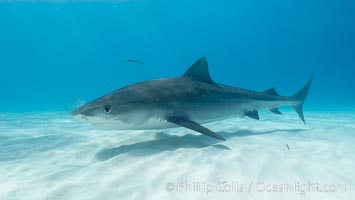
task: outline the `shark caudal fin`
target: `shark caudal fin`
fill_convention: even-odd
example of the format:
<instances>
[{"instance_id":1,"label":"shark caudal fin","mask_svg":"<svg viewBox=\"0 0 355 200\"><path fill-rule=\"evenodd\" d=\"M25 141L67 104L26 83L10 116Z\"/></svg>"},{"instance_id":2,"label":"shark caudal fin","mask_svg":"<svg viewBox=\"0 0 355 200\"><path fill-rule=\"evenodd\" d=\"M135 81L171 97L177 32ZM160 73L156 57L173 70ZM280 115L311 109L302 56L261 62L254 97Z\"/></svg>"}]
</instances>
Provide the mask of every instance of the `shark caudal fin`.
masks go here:
<instances>
[{"instance_id":1,"label":"shark caudal fin","mask_svg":"<svg viewBox=\"0 0 355 200\"><path fill-rule=\"evenodd\" d=\"M303 109L303 105L308 95L313 78L313 74L311 78L308 82L301 90L291 97L294 101L293 105L292 105L294 109L297 113L302 121L305 123L306 123L304 118Z\"/></svg>"}]
</instances>

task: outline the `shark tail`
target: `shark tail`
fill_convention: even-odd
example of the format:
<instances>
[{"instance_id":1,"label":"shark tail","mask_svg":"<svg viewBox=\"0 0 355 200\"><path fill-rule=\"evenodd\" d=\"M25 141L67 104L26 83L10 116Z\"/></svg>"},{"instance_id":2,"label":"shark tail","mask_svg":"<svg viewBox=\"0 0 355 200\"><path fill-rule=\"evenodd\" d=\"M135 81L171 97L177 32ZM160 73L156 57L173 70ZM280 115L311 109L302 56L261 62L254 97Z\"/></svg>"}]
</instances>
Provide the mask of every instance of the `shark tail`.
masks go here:
<instances>
[{"instance_id":1,"label":"shark tail","mask_svg":"<svg viewBox=\"0 0 355 200\"><path fill-rule=\"evenodd\" d=\"M291 97L292 101L293 99L293 103L292 105L294 109L297 113L302 121L306 124L304 117L303 110L303 105L309 93L309 92L313 78L313 74L312 76L308 82L301 90Z\"/></svg>"}]
</instances>

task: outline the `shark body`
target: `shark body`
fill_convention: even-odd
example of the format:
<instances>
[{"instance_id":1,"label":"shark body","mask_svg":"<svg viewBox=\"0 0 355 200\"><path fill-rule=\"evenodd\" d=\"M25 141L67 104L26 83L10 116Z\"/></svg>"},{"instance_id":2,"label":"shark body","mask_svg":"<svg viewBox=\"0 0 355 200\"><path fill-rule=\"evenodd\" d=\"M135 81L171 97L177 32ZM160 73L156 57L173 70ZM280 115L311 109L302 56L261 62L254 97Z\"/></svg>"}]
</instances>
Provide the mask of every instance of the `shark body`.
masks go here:
<instances>
[{"instance_id":1,"label":"shark body","mask_svg":"<svg viewBox=\"0 0 355 200\"><path fill-rule=\"evenodd\" d=\"M303 112L303 104L309 92L312 78L309 81L301 90L291 97L281 96L272 88L262 92L258 92L216 83L212 79L210 75L206 58L202 57L189 68L182 76L173 78L167 78L145 81L124 87L86 104L78 108L71 113L74 117L98 127L109 129L129 130L163 129L181 126L209 136L218 139L225 140L222 136L203 126L202 124L238 116L242 117L247 116L255 119L259 119L258 110L267 109L276 114L282 114L278 109L280 106L289 105L293 107L303 122L305 123Z\"/></svg>"}]
</instances>

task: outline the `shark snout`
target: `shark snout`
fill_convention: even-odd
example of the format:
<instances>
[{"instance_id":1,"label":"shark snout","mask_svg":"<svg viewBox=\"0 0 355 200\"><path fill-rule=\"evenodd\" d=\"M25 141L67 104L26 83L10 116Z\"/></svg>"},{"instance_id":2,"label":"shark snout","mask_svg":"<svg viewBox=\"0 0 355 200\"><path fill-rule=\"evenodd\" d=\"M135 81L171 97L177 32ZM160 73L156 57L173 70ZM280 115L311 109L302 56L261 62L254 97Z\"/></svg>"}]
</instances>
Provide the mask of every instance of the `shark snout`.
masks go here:
<instances>
[{"instance_id":1,"label":"shark snout","mask_svg":"<svg viewBox=\"0 0 355 200\"><path fill-rule=\"evenodd\" d=\"M74 110L70 113L72 117L77 118L75 119L83 120L83 119L87 120L87 116L88 117L86 113L87 109L83 106L80 107Z\"/></svg>"},{"instance_id":2,"label":"shark snout","mask_svg":"<svg viewBox=\"0 0 355 200\"><path fill-rule=\"evenodd\" d=\"M78 107L71 112L72 117L73 116L82 115L84 116L87 115L88 111L89 111L93 108L89 105L91 104L86 104L84 105L83 105L79 107Z\"/></svg>"},{"instance_id":3,"label":"shark snout","mask_svg":"<svg viewBox=\"0 0 355 200\"><path fill-rule=\"evenodd\" d=\"M75 116L79 113L75 112L75 110L71 112L70 115L74 117Z\"/></svg>"},{"instance_id":4,"label":"shark snout","mask_svg":"<svg viewBox=\"0 0 355 200\"><path fill-rule=\"evenodd\" d=\"M73 116L74 117L78 115L81 115L82 111L81 113L80 109L76 109L74 110L70 113L72 117Z\"/></svg>"},{"instance_id":5,"label":"shark snout","mask_svg":"<svg viewBox=\"0 0 355 200\"><path fill-rule=\"evenodd\" d=\"M95 113L96 109L97 108L91 105L93 104L86 104L84 105L79 107L75 109L70 113L72 117L78 120L83 121L89 121L89 118L94 115L92 114Z\"/></svg>"},{"instance_id":6,"label":"shark snout","mask_svg":"<svg viewBox=\"0 0 355 200\"><path fill-rule=\"evenodd\" d=\"M79 111L75 110L70 113L72 117L78 120L82 121L86 121L90 120L87 118L89 117Z\"/></svg>"}]
</instances>

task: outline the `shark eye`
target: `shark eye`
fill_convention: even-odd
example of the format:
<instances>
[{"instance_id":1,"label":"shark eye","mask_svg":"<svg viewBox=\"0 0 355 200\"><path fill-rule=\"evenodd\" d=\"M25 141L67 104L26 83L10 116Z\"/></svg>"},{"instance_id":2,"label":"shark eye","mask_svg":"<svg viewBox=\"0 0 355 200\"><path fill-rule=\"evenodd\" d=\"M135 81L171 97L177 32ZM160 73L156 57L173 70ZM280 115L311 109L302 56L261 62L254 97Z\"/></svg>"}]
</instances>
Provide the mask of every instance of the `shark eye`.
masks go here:
<instances>
[{"instance_id":1,"label":"shark eye","mask_svg":"<svg viewBox=\"0 0 355 200\"><path fill-rule=\"evenodd\" d=\"M111 109L111 107L109 106L105 106L104 109L105 114L106 113L110 113Z\"/></svg>"}]
</instances>

